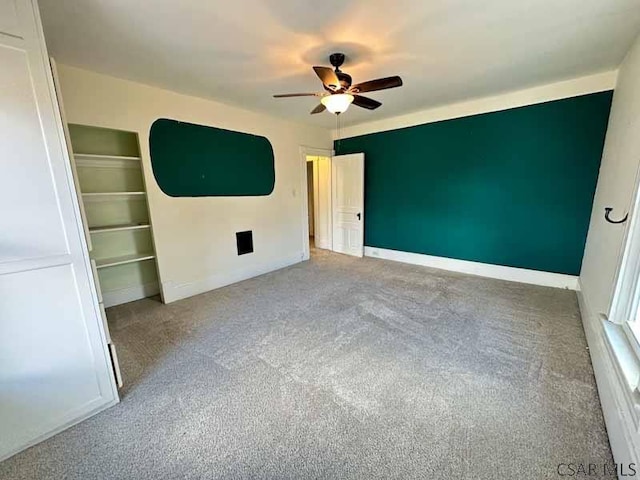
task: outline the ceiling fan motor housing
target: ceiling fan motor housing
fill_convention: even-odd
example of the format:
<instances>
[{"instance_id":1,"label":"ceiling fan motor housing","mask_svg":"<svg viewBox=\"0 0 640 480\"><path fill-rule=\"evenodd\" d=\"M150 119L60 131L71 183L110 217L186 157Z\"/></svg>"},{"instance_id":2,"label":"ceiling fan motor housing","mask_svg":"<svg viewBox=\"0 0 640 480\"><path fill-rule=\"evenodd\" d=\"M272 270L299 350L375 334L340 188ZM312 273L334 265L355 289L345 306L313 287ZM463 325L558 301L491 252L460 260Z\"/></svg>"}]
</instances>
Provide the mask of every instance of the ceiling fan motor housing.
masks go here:
<instances>
[{"instance_id":1,"label":"ceiling fan motor housing","mask_svg":"<svg viewBox=\"0 0 640 480\"><path fill-rule=\"evenodd\" d=\"M340 86L341 86L343 90L346 90L351 86L352 82L352 77L344 72L338 71L337 70L336 74L340 82Z\"/></svg>"},{"instance_id":2,"label":"ceiling fan motor housing","mask_svg":"<svg viewBox=\"0 0 640 480\"><path fill-rule=\"evenodd\" d=\"M337 88L344 91L350 87L352 83L352 77L349 75L341 71L339 67L344 63L345 59L345 53L332 53L329 58L331 65L335 67L335 73L341 85L335 85L336 89Z\"/></svg>"}]
</instances>

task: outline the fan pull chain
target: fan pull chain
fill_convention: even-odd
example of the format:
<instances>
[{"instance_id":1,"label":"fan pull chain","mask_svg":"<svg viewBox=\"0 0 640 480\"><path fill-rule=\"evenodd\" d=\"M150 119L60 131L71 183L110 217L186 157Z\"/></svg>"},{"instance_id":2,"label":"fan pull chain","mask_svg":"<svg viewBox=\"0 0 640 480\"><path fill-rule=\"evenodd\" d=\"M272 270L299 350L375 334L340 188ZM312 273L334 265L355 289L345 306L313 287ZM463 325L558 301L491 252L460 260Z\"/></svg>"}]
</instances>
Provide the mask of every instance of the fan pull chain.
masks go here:
<instances>
[{"instance_id":1,"label":"fan pull chain","mask_svg":"<svg viewBox=\"0 0 640 480\"><path fill-rule=\"evenodd\" d=\"M336 151L336 153L339 152L340 148L341 133L340 120L340 115L336 115L336 120L337 126L336 130L337 130Z\"/></svg>"}]
</instances>

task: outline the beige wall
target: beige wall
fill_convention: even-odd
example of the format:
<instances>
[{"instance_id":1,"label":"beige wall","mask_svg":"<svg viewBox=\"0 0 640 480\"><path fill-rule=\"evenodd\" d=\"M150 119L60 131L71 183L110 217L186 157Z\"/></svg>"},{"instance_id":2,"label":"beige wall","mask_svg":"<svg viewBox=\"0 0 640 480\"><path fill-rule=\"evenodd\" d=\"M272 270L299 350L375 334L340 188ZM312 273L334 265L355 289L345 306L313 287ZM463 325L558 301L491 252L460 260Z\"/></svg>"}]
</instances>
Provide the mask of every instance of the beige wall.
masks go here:
<instances>
[{"instance_id":1,"label":"beige wall","mask_svg":"<svg viewBox=\"0 0 640 480\"><path fill-rule=\"evenodd\" d=\"M635 356L623 330L612 323L603 321L603 315L609 315L614 286L628 222L618 225L607 223L604 218L604 207L612 207L614 219L622 218L631 207L637 182L637 175L640 159L640 36L627 55L620 68L611 113L580 278L581 291L579 295L580 307L608 434L615 461L619 464L638 463L640 437L638 433L635 400L626 377L635 367Z\"/></svg>"},{"instance_id":2,"label":"beige wall","mask_svg":"<svg viewBox=\"0 0 640 480\"><path fill-rule=\"evenodd\" d=\"M609 310L615 277L627 223L615 225L604 221L604 207L613 207L612 218L617 219L621 218L630 210L640 161L640 36L625 59L619 70L599 176L580 279L583 295L595 314L608 314Z\"/></svg>"},{"instance_id":3,"label":"beige wall","mask_svg":"<svg viewBox=\"0 0 640 480\"><path fill-rule=\"evenodd\" d=\"M59 64L64 104L69 122L138 132L155 239L161 285L166 301L173 301L301 261L303 253L304 196L301 181L305 164L300 155L300 147L332 148L332 141L328 130L301 125L208 100L184 95ZM275 189L271 195L262 197L174 198L165 195L158 187L153 176L149 154L148 135L151 124L158 118L168 118L266 136L274 148L276 177ZM249 229L254 231L254 254L241 256L236 255L235 232Z\"/></svg>"}]
</instances>

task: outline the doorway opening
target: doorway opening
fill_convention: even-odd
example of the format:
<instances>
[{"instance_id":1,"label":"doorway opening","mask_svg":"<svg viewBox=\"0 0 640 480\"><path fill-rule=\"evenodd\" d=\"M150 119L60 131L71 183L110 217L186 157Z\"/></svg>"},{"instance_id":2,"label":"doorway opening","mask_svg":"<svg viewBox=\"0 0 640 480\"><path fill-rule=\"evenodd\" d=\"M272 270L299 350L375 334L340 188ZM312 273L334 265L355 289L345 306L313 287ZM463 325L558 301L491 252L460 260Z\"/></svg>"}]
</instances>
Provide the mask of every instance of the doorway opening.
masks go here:
<instances>
[{"instance_id":1,"label":"doorway opening","mask_svg":"<svg viewBox=\"0 0 640 480\"><path fill-rule=\"evenodd\" d=\"M308 211L309 246L311 254L313 253L315 248L315 233L314 229L315 225L314 215L315 217L314 196L314 175L313 160L307 160L306 164L307 170L307 189Z\"/></svg>"},{"instance_id":2,"label":"doorway opening","mask_svg":"<svg viewBox=\"0 0 640 480\"><path fill-rule=\"evenodd\" d=\"M308 245L310 254L317 253L317 250L331 250L332 246L331 199L331 157L320 155L305 155L307 199Z\"/></svg>"},{"instance_id":3,"label":"doorway opening","mask_svg":"<svg viewBox=\"0 0 640 480\"><path fill-rule=\"evenodd\" d=\"M329 250L339 253L360 257L364 255L364 153L333 156L331 151L301 147L301 203L303 229L303 249L302 260L308 260L312 252L316 254L323 250Z\"/></svg>"}]
</instances>

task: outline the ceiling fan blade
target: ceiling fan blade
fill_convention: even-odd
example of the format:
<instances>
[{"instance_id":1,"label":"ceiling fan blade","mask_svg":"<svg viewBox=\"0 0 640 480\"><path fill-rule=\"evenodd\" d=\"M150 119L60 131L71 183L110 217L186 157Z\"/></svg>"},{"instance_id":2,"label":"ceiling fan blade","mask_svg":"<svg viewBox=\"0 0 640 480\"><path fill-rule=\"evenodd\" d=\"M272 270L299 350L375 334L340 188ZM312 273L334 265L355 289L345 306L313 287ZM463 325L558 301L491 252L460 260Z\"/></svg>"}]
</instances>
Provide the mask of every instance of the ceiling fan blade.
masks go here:
<instances>
[{"instance_id":1,"label":"ceiling fan blade","mask_svg":"<svg viewBox=\"0 0 640 480\"><path fill-rule=\"evenodd\" d=\"M292 93L290 94L276 94L272 96L275 98L280 98L297 97L314 96L318 96L322 94L314 93Z\"/></svg>"},{"instance_id":2,"label":"ceiling fan blade","mask_svg":"<svg viewBox=\"0 0 640 480\"><path fill-rule=\"evenodd\" d=\"M327 67L317 66L312 67L319 78L320 78L324 85L328 87L333 90L340 88L341 84L335 72L331 68Z\"/></svg>"},{"instance_id":3,"label":"ceiling fan blade","mask_svg":"<svg viewBox=\"0 0 640 480\"><path fill-rule=\"evenodd\" d=\"M399 87L403 85L402 79L398 76L393 76L391 77L381 78L360 83L355 85L349 89L355 93L360 93L369 92L393 88Z\"/></svg>"},{"instance_id":4,"label":"ceiling fan blade","mask_svg":"<svg viewBox=\"0 0 640 480\"><path fill-rule=\"evenodd\" d=\"M324 104L320 103L309 113L314 114L320 113L326 110L326 108Z\"/></svg>"},{"instance_id":5,"label":"ceiling fan blade","mask_svg":"<svg viewBox=\"0 0 640 480\"><path fill-rule=\"evenodd\" d=\"M370 98L358 95L354 95L353 104L366 109L373 110L383 105L379 102Z\"/></svg>"}]
</instances>

